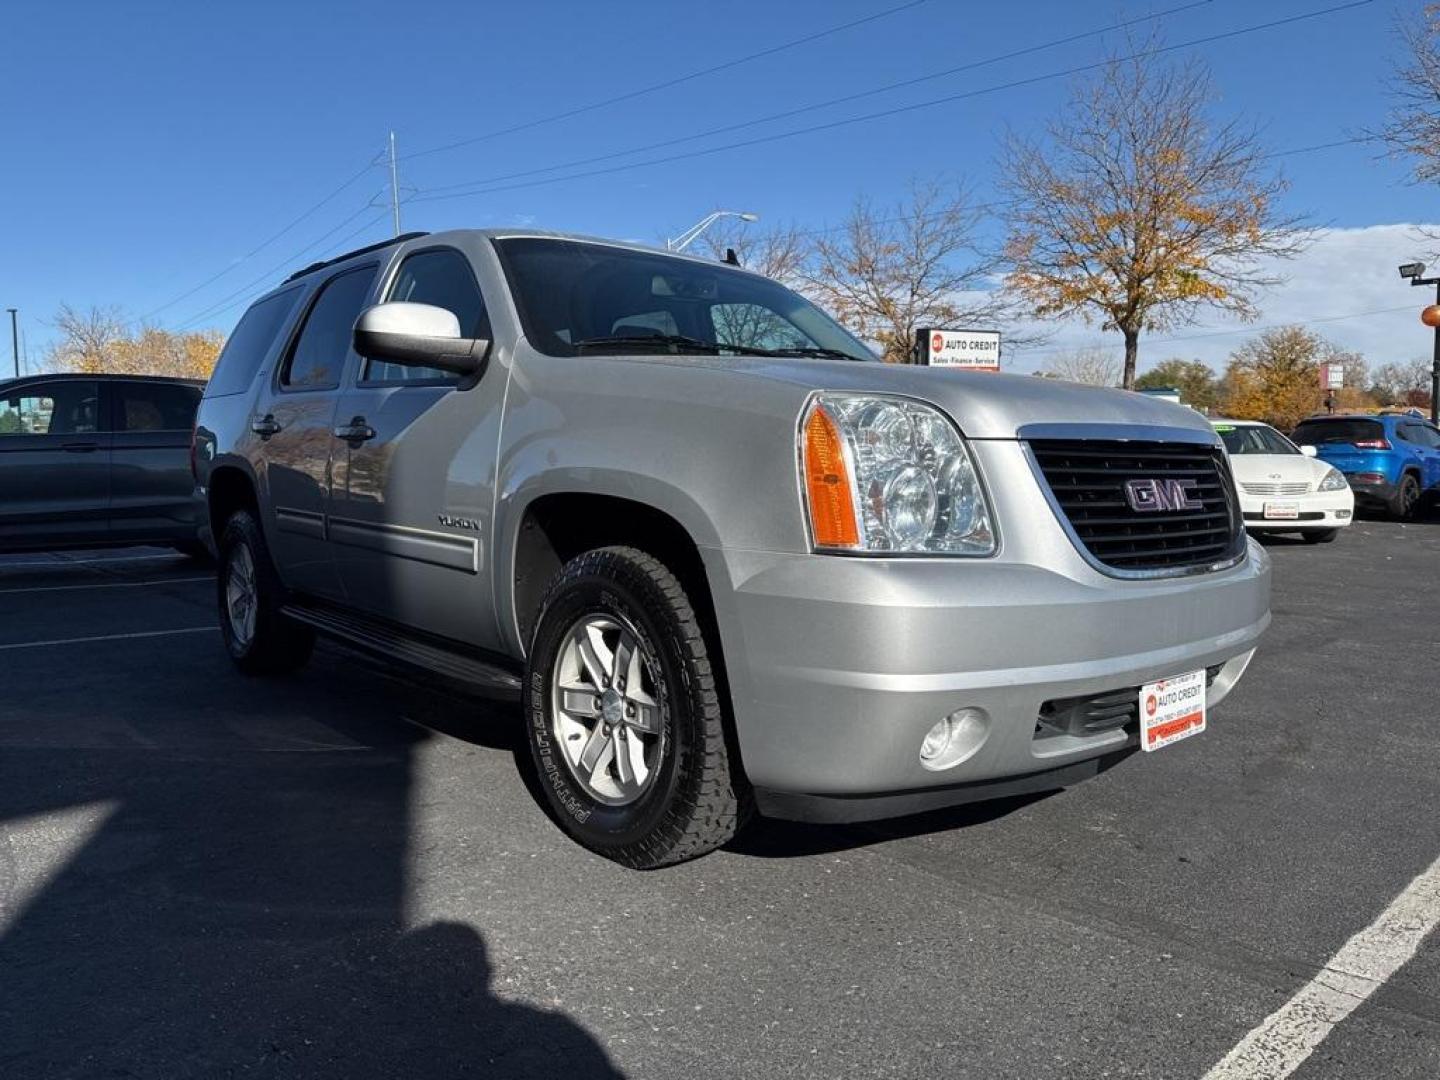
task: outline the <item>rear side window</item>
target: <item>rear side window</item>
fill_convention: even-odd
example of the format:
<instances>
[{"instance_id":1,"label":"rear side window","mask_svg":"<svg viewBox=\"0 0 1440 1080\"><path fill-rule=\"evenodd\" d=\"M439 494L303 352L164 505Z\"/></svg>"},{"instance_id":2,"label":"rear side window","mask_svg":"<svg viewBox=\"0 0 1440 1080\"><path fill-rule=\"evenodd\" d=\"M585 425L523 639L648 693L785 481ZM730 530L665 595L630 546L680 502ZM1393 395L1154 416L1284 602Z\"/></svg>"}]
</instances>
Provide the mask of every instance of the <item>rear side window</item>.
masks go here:
<instances>
[{"instance_id":1,"label":"rear side window","mask_svg":"<svg viewBox=\"0 0 1440 1080\"><path fill-rule=\"evenodd\" d=\"M1292 438L1295 443L1317 445L1328 443L1341 443L1358 444L1378 442L1385 439L1384 427L1380 422L1360 419L1318 419L1303 422L1296 428Z\"/></svg>"},{"instance_id":2,"label":"rear side window","mask_svg":"<svg viewBox=\"0 0 1440 1080\"><path fill-rule=\"evenodd\" d=\"M241 393L248 390L258 369L271 350L276 337L289 317L300 295L300 289L292 289L259 301L248 309L227 340L205 392L207 398Z\"/></svg>"},{"instance_id":3,"label":"rear side window","mask_svg":"<svg viewBox=\"0 0 1440 1080\"><path fill-rule=\"evenodd\" d=\"M1440 447L1440 439L1435 430L1423 423L1407 423L1396 426L1399 437L1410 444L1426 448L1435 448Z\"/></svg>"},{"instance_id":4,"label":"rear side window","mask_svg":"<svg viewBox=\"0 0 1440 1080\"><path fill-rule=\"evenodd\" d=\"M443 248L418 252L406 258L401 265L387 300L420 303L441 307L456 314L463 337L488 339L492 336L483 298L467 258L455 249ZM453 374L437 369L398 365L372 359L366 361L361 377L362 382L405 383L420 383L457 380Z\"/></svg>"},{"instance_id":5,"label":"rear side window","mask_svg":"<svg viewBox=\"0 0 1440 1080\"><path fill-rule=\"evenodd\" d=\"M341 372L351 347L353 328L368 295L376 266L370 265L338 274L323 285L287 358L279 380L282 386L297 390L332 389L338 386Z\"/></svg>"},{"instance_id":6,"label":"rear side window","mask_svg":"<svg viewBox=\"0 0 1440 1080\"><path fill-rule=\"evenodd\" d=\"M198 387L161 383L119 383L114 386L114 408L115 430L121 432L166 431L189 431L193 425L201 392Z\"/></svg>"},{"instance_id":7,"label":"rear side window","mask_svg":"<svg viewBox=\"0 0 1440 1080\"><path fill-rule=\"evenodd\" d=\"M37 384L0 398L0 437L11 435L36 435L85 434L99 432L99 383L86 380L67 381Z\"/></svg>"}]
</instances>

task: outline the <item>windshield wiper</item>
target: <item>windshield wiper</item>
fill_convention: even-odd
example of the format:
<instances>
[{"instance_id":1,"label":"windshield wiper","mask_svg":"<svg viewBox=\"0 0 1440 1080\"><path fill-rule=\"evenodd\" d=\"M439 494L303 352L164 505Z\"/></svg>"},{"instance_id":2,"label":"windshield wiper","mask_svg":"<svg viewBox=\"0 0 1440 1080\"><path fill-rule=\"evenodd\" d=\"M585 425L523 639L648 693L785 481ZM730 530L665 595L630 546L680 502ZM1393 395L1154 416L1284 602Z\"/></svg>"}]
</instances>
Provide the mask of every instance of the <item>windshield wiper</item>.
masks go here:
<instances>
[{"instance_id":1,"label":"windshield wiper","mask_svg":"<svg viewBox=\"0 0 1440 1080\"><path fill-rule=\"evenodd\" d=\"M602 336L583 339L572 344L577 350L594 349L609 347L645 347L695 351L716 355L724 353L761 357L812 357L835 358L859 362L861 358L842 351L818 346L771 349L735 344L710 342L684 335L672 334L637 335Z\"/></svg>"},{"instance_id":2,"label":"windshield wiper","mask_svg":"<svg viewBox=\"0 0 1440 1080\"><path fill-rule=\"evenodd\" d=\"M757 350L760 354L781 357L787 356L802 357L833 358L859 362L864 362L862 358L841 350L818 346L797 347L769 350Z\"/></svg>"},{"instance_id":3,"label":"windshield wiper","mask_svg":"<svg viewBox=\"0 0 1440 1080\"><path fill-rule=\"evenodd\" d=\"M684 335L669 335L665 334L637 335L604 336L589 338L573 343L573 347L578 350L617 346L622 347L658 347L695 350L710 354L717 354L723 346Z\"/></svg>"}]
</instances>

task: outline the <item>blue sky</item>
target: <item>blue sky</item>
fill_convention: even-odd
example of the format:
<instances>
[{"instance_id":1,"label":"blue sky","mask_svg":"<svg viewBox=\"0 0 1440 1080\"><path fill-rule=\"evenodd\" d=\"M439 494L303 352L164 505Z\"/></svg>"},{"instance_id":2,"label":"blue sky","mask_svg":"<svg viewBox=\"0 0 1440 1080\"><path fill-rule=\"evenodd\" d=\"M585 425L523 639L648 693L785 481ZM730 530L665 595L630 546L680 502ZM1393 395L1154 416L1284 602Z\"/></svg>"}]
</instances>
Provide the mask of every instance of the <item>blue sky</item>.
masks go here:
<instances>
[{"instance_id":1,"label":"blue sky","mask_svg":"<svg viewBox=\"0 0 1440 1080\"><path fill-rule=\"evenodd\" d=\"M310 259L388 235L388 213L367 207L387 178L372 162L391 128L397 132L406 229L521 223L654 240L679 231L712 208L729 205L811 229L836 224L858 194L891 201L913 176L967 179L982 197L991 192L998 136L1037 130L1066 100L1067 79L1050 79L739 149L550 184L518 177L485 194L437 199L447 187L656 143L995 57L1186 3L973 2L926 0L816 40L564 120L481 138L900 7L905 0L734 0L704 7L651 0L490 2L166 4L12 0L8 7L0 97L6 104L0 166L0 307L19 306L33 363L51 332L45 323L59 304L112 304L165 325L231 326L243 308L232 303ZM1262 127L1268 147L1280 151L1344 139L1384 118L1387 79L1397 63L1391 20L1421 4L1377 0L1360 7L1191 49L1212 67L1223 115L1242 115ZM1292 204L1335 232L1290 271L1295 284L1262 299L1262 324L1415 304L1392 268L1423 247L1406 225L1437 220L1434 190L1406 185L1403 169L1359 145L1283 157ZM784 120L594 166L604 167L778 133L1031 78L1094 62L1117 37L1107 33ZM1170 44L1329 7L1343 0L1209 0L1157 20ZM1425 351L1429 344L1411 309L1315 327L1381 361ZM1177 331L1143 356L1198 355L1217 363L1243 335L1226 336L1234 325L1207 319L1199 330ZM1106 339L1078 324L1058 327L1053 349ZM254 250L357 173L362 175L282 236ZM410 156L466 139L466 146Z\"/></svg>"}]
</instances>

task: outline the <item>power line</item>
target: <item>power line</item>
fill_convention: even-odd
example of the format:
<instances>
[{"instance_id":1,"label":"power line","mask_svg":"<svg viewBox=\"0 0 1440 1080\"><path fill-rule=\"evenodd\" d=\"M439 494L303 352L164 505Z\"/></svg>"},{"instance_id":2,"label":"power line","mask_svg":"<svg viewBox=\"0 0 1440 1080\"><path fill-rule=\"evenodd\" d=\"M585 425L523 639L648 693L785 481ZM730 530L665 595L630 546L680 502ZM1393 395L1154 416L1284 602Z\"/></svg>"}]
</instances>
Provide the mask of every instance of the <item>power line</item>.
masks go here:
<instances>
[{"instance_id":1,"label":"power line","mask_svg":"<svg viewBox=\"0 0 1440 1080\"><path fill-rule=\"evenodd\" d=\"M246 293L250 293L259 286L261 291L268 289L280 272L289 267L369 210L374 209L372 200L367 202L323 234L240 288L226 295L190 317L178 326L179 331L187 329L235 306ZM362 226L357 232L368 228L377 218ZM341 242L356 234L350 233ZM382 216L388 216L388 210Z\"/></svg>"},{"instance_id":2,"label":"power line","mask_svg":"<svg viewBox=\"0 0 1440 1080\"><path fill-rule=\"evenodd\" d=\"M1367 135L1305 146L1289 148L1259 155L1261 159L1268 160L1376 141L1376 137ZM1001 209L1015 204L1014 198L975 203L964 208L967 213L976 213ZM850 226L846 223L837 225L793 230L794 236L814 236L843 231ZM875 219L874 224L902 224L914 220L914 215L907 214L889 218ZM944 216L953 212L947 208L920 215L921 219Z\"/></svg>"},{"instance_id":3,"label":"power line","mask_svg":"<svg viewBox=\"0 0 1440 1080\"><path fill-rule=\"evenodd\" d=\"M919 7L930 0L909 0L896 6L743 56L601 100L493 131L414 152L400 157L402 161L440 153L571 118L685 83L791 49Z\"/></svg>"},{"instance_id":4,"label":"power line","mask_svg":"<svg viewBox=\"0 0 1440 1080\"><path fill-rule=\"evenodd\" d=\"M547 166L494 176L485 179L427 188L427 195L516 179L603 162L766 124L928 82L1069 44L1213 3L1215 0L1192 0L1187 3L1158 12L1133 18L942 70L819 102L705 130L692 134Z\"/></svg>"},{"instance_id":5,"label":"power line","mask_svg":"<svg viewBox=\"0 0 1440 1080\"><path fill-rule=\"evenodd\" d=\"M594 177L762 145L802 135L831 130L970 99L1002 91L1081 74L1101 68L1116 60L1132 60L1231 39L1369 5L1374 0L1351 0L1346 3L1192 39L1184 42L1147 49L1117 58L1113 58L861 115L712 147L554 177L506 184L494 184L470 191L417 196L416 202L469 197ZM488 181L480 180L471 183L486 185Z\"/></svg>"},{"instance_id":6,"label":"power line","mask_svg":"<svg viewBox=\"0 0 1440 1080\"><path fill-rule=\"evenodd\" d=\"M142 323L157 314L194 295L228 274L287 234L359 180L375 166L373 160L282 228L241 257L193 287L140 316L137 321Z\"/></svg>"}]
</instances>

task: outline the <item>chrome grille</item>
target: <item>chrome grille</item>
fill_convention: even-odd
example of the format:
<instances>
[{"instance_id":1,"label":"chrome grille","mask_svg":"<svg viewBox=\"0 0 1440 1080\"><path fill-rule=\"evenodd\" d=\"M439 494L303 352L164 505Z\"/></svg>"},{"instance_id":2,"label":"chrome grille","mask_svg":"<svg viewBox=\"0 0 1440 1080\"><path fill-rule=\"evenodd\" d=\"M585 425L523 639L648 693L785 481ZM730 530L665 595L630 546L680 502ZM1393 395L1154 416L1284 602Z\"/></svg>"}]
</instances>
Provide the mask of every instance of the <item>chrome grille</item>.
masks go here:
<instances>
[{"instance_id":1,"label":"chrome grille","mask_svg":"<svg viewBox=\"0 0 1440 1080\"><path fill-rule=\"evenodd\" d=\"M1028 444L1057 507L1078 543L1097 562L1121 572L1180 572L1231 560L1243 552L1245 541L1238 501L1223 449L1208 444L1119 440L1069 440L1033 439ZM1127 480L1188 481L1201 509L1178 511L1135 510L1125 495Z\"/></svg>"},{"instance_id":2,"label":"chrome grille","mask_svg":"<svg viewBox=\"0 0 1440 1080\"><path fill-rule=\"evenodd\" d=\"M1258 483L1248 482L1240 482L1239 487L1244 493L1257 496L1297 496L1309 493L1311 485L1307 482L1281 483L1262 482Z\"/></svg>"}]
</instances>

